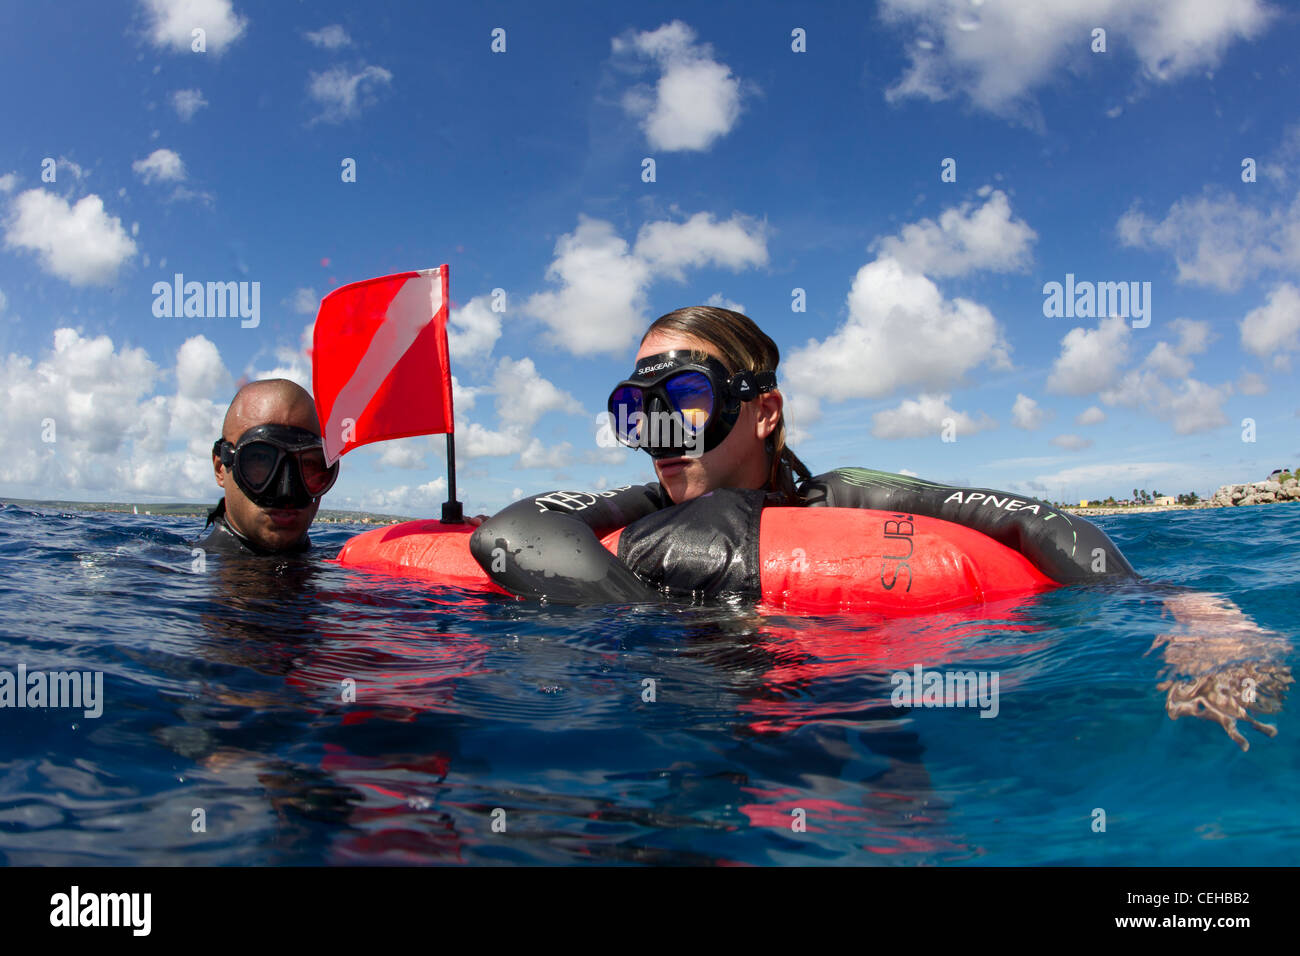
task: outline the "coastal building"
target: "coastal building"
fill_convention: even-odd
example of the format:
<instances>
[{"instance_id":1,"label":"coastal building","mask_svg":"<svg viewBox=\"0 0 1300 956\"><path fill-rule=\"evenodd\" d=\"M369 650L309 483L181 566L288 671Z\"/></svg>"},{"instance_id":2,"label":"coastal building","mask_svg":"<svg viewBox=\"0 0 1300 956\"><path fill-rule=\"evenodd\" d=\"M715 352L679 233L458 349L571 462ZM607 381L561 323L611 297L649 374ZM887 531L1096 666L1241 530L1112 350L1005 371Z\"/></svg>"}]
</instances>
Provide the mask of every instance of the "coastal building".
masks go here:
<instances>
[{"instance_id":1,"label":"coastal building","mask_svg":"<svg viewBox=\"0 0 1300 956\"><path fill-rule=\"evenodd\" d=\"M1175 498L1171 496L1163 496L1155 498L1154 504L1162 506L1171 506L1176 504Z\"/></svg>"}]
</instances>

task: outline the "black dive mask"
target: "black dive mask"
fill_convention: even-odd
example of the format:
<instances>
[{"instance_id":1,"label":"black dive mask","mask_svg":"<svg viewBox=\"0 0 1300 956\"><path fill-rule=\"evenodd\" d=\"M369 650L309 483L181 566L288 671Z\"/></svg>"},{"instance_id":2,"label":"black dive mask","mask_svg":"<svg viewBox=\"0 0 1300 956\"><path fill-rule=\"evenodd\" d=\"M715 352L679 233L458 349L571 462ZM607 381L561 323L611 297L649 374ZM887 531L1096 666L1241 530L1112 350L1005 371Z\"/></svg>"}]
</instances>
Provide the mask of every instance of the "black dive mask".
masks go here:
<instances>
[{"instance_id":1,"label":"black dive mask","mask_svg":"<svg viewBox=\"0 0 1300 956\"><path fill-rule=\"evenodd\" d=\"M732 376L718 359L679 349L639 359L634 375L616 386L607 402L616 439L628 446L645 450L654 458L696 457L717 447L729 434L739 416L741 404L776 388L775 371L741 371Z\"/></svg>"},{"instance_id":2,"label":"black dive mask","mask_svg":"<svg viewBox=\"0 0 1300 956\"><path fill-rule=\"evenodd\" d=\"M338 474L338 462L326 467L321 436L298 427L269 424L248 429L234 444L220 438L214 443L213 452L234 478L236 485L258 507L294 509L307 507L322 496L333 486Z\"/></svg>"}]
</instances>

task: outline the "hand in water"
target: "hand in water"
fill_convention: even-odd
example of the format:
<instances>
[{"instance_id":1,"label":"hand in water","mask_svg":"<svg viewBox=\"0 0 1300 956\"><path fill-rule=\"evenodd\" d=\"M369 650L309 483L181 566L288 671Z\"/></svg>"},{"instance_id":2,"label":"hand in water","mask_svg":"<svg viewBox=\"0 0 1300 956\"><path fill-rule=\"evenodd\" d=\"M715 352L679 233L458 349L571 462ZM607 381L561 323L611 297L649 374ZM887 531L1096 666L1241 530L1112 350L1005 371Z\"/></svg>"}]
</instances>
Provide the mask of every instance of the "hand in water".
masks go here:
<instances>
[{"instance_id":1,"label":"hand in water","mask_svg":"<svg viewBox=\"0 0 1300 956\"><path fill-rule=\"evenodd\" d=\"M1248 741L1236 727L1240 719L1271 737L1277 735L1277 727L1259 722L1249 711L1272 714L1281 711L1283 697L1293 678L1283 659L1291 645L1280 634L1262 629L1228 600L1206 594L1184 594L1166 600L1166 606L1182 626L1181 631L1157 635L1151 649L1164 647L1165 667L1162 674L1168 677L1156 686L1167 693L1166 708L1171 720L1190 715L1217 722L1243 751L1250 749Z\"/></svg>"}]
</instances>

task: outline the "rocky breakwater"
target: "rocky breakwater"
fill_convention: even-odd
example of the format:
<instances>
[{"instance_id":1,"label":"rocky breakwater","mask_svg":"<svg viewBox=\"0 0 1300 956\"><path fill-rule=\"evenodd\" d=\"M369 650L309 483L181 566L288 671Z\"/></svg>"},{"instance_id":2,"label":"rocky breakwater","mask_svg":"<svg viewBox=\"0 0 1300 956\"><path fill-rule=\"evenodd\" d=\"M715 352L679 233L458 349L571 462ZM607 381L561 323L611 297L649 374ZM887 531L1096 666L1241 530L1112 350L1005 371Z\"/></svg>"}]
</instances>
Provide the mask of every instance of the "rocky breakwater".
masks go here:
<instances>
[{"instance_id":1,"label":"rocky breakwater","mask_svg":"<svg viewBox=\"0 0 1300 956\"><path fill-rule=\"evenodd\" d=\"M1214 494L1210 503L1215 506L1234 506L1293 501L1300 501L1300 482L1294 477L1289 477L1283 481L1269 480L1248 483L1221 486Z\"/></svg>"}]
</instances>

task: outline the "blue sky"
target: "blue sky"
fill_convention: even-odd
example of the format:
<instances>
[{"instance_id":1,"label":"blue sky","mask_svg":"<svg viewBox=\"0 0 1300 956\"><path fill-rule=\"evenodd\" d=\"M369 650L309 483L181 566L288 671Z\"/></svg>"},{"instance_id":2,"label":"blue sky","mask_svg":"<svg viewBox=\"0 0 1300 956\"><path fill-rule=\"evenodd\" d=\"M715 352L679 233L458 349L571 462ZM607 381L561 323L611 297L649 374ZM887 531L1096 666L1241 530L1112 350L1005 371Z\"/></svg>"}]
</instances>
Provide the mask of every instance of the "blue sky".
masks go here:
<instances>
[{"instance_id":1,"label":"blue sky","mask_svg":"<svg viewBox=\"0 0 1300 956\"><path fill-rule=\"evenodd\" d=\"M0 435L0 495L87 499L216 500L207 451L238 382L277 373L310 383L304 340L321 296L346 281L450 263L460 494L470 510L492 512L522 494L654 480L647 455L596 446L596 417L611 386L629 372L641 331L662 312L707 301L742 306L778 343L793 446L815 472L852 464L1059 499L1212 489L1300 463L1295 355L1300 346L1300 132L1294 63L1300 14L1261 0L1055 3L1052 13L998 0L886 0L878 4L548 4L255 4L218 0L7 5L0 13L0 73L6 93L0 144ZM432 515L445 495L441 437L377 445L350 454L325 506ZM153 285L179 272L188 280L259 283L257 327L229 318L155 317ZM1044 315L1045 283L1149 282L1149 318ZM356 182L342 182L343 159L356 160ZM793 289L805 290L806 312L792 311ZM491 310L493 289L505 290L505 312ZM955 159L956 181L942 181L944 159ZM495 28L505 30L505 52L491 50Z\"/></svg>"}]
</instances>

